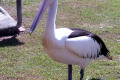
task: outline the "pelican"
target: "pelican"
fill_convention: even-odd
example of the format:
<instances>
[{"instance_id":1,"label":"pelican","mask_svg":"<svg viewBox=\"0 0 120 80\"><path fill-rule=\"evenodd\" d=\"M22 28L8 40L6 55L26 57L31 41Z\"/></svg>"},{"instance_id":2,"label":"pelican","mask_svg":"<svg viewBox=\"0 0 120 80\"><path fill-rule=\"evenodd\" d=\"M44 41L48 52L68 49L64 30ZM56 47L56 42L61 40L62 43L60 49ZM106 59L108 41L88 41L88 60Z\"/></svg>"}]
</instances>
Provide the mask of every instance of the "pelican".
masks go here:
<instances>
[{"instance_id":1,"label":"pelican","mask_svg":"<svg viewBox=\"0 0 120 80\"><path fill-rule=\"evenodd\" d=\"M45 32L43 36L43 46L45 50L45 51L52 59L56 61L64 64L68 64L68 80L72 80L72 65L79 65L81 67L80 74L81 75L80 80L83 80L84 75L84 71L86 67L92 60L96 59L100 59L106 57L110 58L109 55L109 51L106 47L104 43L101 39L101 38L94 34L88 31L82 29L74 28L60 28L56 29L56 23L55 25L57 9L58 4L58 0L43 0L37 13L32 24L30 31L30 33L32 33L36 27L38 23L41 19L43 15L44 14L46 9L49 8L47 18L47 22Z\"/></svg>"}]
</instances>

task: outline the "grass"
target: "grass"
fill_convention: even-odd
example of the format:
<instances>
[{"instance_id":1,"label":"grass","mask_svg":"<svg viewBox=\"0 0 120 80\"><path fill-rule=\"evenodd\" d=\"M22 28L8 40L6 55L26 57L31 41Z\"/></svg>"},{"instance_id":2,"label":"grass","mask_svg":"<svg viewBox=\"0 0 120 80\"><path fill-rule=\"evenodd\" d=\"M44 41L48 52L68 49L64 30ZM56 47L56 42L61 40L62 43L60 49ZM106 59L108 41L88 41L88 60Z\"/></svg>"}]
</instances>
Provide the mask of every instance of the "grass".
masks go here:
<instances>
[{"instance_id":1,"label":"grass","mask_svg":"<svg viewBox=\"0 0 120 80\"><path fill-rule=\"evenodd\" d=\"M88 66L85 71L85 75L84 78L85 80L88 75L90 79L96 80L101 78L102 77L106 80L119 80L120 78L120 42L117 41L120 40L120 26L119 28L120 22L120 0L110 0L112 1L106 0L59 0L59 1L56 24L57 24L57 28L62 27L68 27L68 26L72 27L81 28L92 32L100 36L104 41L107 47L110 51L112 56L113 56L113 60L101 59L103 60L92 61ZM45 32L46 14L44 17L37 27L35 31L32 35L26 34L22 34L18 36L16 37L18 38L7 39L0 42L0 80L67 80L67 65L58 63L52 60L44 51L42 44L42 37L44 30ZM24 25L27 30L29 30L32 23L34 17L39 7L41 0L24 0L23 3L23 27ZM79 74L80 67L78 66L74 66L73 69L73 79L75 80L79 80L80 75ZM11 6L15 6L15 2L10 1L9 5ZM12 13L10 10L9 12L10 14L14 13L12 9Z\"/></svg>"}]
</instances>

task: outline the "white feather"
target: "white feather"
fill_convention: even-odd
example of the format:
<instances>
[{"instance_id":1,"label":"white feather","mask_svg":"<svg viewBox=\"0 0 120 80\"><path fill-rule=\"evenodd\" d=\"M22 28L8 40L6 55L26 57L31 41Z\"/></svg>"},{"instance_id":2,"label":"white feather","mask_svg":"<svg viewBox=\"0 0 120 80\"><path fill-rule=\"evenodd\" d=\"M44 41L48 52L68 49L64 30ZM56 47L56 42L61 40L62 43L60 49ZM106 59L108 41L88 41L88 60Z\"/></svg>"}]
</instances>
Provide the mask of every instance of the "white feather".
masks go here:
<instances>
[{"instance_id":1,"label":"white feather","mask_svg":"<svg viewBox=\"0 0 120 80\"><path fill-rule=\"evenodd\" d=\"M100 52L100 46L96 41L91 38L87 36L79 36L81 37L70 38L66 40L66 45L67 49L74 53L75 55L79 55L77 56L84 58L82 57L87 58L92 58L90 57L94 58L95 57L96 58L97 57L97 53Z\"/></svg>"}]
</instances>

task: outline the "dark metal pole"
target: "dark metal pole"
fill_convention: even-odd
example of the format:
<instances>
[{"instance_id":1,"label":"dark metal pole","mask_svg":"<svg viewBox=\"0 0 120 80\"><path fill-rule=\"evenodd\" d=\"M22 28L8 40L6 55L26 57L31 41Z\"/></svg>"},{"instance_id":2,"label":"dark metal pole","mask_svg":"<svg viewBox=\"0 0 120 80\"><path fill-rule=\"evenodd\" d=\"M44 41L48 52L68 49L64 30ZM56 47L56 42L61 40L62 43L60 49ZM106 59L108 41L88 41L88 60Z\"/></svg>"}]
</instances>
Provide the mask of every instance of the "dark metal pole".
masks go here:
<instances>
[{"instance_id":1,"label":"dark metal pole","mask_svg":"<svg viewBox=\"0 0 120 80\"><path fill-rule=\"evenodd\" d=\"M21 0L17 0L16 2L17 10L17 27L19 28L22 24L22 5Z\"/></svg>"}]
</instances>

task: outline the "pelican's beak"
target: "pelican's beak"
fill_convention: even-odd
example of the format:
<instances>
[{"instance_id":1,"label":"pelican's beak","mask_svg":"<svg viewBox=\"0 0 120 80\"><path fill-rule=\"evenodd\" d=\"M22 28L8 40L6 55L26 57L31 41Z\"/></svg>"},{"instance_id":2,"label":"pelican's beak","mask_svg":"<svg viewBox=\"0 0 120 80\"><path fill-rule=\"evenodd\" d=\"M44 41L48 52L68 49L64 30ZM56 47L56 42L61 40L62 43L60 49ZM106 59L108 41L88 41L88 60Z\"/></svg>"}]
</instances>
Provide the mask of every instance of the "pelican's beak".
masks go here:
<instances>
[{"instance_id":1,"label":"pelican's beak","mask_svg":"<svg viewBox=\"0 0 120 80\"><path fill-rule=\"evenodd\" d=\"M33 32L36 27L38 23L41 19L45 11L49 4L49 2L52 0L43 0L37 13L35 17L30 30L30 34Z\"/></svg>"}]
</instances>

